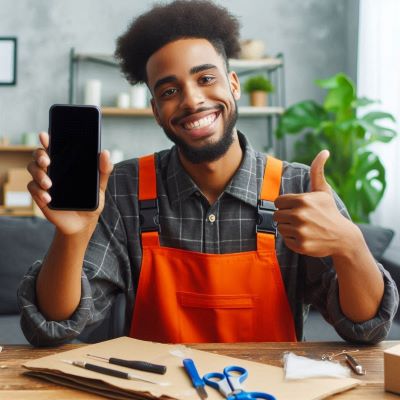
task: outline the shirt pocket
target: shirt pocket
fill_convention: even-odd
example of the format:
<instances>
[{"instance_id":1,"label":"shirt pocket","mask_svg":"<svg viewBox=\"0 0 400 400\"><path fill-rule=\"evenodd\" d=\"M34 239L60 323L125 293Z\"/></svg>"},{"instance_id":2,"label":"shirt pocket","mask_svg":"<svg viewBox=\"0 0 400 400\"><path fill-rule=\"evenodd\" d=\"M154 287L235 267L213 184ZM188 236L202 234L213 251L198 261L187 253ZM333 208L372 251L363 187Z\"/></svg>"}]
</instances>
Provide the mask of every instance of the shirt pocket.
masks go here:
<instances>
[{"instance_id":1,"label":"shirt pocket","mask_svg":"<svg viewBox=\"0 0 400 400\"><path fill-rule=\"evenodd\" d=\"M204 294L189 292L177 292L177 297L179 308L180 331L181 331L182 342L233 342L250 341L254 336L254 328L255 324L257 296L248 294L230 295Z\"/></svg>"}]
</instances>

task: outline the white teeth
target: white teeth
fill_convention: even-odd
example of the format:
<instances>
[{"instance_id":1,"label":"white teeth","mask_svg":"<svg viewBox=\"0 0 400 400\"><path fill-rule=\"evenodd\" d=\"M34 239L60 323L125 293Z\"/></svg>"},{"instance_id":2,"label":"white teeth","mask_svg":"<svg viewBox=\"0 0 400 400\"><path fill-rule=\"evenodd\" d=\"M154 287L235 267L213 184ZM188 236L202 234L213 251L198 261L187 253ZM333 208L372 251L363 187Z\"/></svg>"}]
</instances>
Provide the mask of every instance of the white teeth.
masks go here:
<instances>
[{"instance_id":1,"label":"white teeth","mask_svg":"<svg viewBox=\"0 0 400 400\"><path fill-rule=\"evenodd\" d=\"M215 112L214 114L211 114L205 117L195 121L186 123L184 124L184 128L189 130L192 129L196 129L201 128L207 126L211 124L215 121L216 117L216 116Z\"/></svg>"}]
</instances>

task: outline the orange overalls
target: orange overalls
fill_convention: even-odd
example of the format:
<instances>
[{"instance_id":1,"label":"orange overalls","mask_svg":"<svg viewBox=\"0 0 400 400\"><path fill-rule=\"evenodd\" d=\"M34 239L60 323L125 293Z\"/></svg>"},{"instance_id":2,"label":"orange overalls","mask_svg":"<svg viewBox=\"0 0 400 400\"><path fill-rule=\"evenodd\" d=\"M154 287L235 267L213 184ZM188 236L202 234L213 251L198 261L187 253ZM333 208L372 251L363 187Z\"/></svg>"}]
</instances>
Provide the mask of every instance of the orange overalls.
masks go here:
<instances>
[{"instance_id":1,"label":"orange overalls","mask_svg":"<svg viewBox=\"0 0 400 400\"><path fill-rule=\"evenodd\" d=\"M230 254L208 254L160 246L157 221L158 214L155 163L154 155L139 158L139 200L142 225L142 263L137 293L129 336L144 340L169 343L282 341L296 341L293 317L288 301L275 251L275 228L272 223L273 203L279 192L282 170L282 162L268 156L260 197L259 217L257 228L257 250ZM266 213L260 211L266 208Z\"/></svg>"}]
</instances>

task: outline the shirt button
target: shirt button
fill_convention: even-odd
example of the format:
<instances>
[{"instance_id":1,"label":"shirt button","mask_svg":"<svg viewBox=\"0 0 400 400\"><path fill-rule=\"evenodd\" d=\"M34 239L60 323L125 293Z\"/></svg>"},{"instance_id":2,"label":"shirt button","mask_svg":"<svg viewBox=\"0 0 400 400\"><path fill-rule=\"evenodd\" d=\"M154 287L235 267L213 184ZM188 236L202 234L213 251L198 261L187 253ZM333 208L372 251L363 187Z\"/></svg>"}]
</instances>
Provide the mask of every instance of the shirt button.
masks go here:
<instances>
[{"instance_id":1,"label":"shirt button","mask_svg":"<svg viewBox=\"0 0 400 400\"><path fill-rule=\"evenodd\" d=\"M214 214L210 214L208 218L211 223L215 222L216 218Z\"/></svg>"}]
</instances>

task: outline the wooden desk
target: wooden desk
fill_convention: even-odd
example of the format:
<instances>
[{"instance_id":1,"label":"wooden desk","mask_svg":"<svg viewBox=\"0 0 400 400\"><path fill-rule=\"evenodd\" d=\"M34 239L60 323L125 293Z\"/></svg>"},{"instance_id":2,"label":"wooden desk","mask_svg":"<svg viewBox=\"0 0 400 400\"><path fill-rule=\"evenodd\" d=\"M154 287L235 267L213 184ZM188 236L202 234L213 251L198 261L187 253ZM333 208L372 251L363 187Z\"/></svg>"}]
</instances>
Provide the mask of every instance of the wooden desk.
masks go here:
<instances>
[{"instance_id":1,"label":"wooden desk","mask_svg":"<svg viewBox=\"0 0 400 400\"><path fill-rule=\"evenodd\" d=\"M0 399L13 399L17 400L46 399L68 400L73 399L101 399L102 397L52 384L43 380L33 378L23 375L24 369L20 365L28 360L75 348L78 345L66 345L56 348L36 349L29 346L4 346L0 356ZM282 353L287 350L293 351L297 354L312 357L318 357L328 351L339 351L343 349L352 349L357 347L342 343L303 342L294 344L288 343L212 344L199 344L191 346L198 349L209 351L230 356L277 366L281 366ZM383 350L400 343L400 341L388 341L375 346L359 347L360 351L355 355L366 369L367 375L360 377L355 376L363 381L364 385L341 394L331 397L333 399L399 399L398 396L384 392L383 385Z\"/></svg>"}]
</instances>

